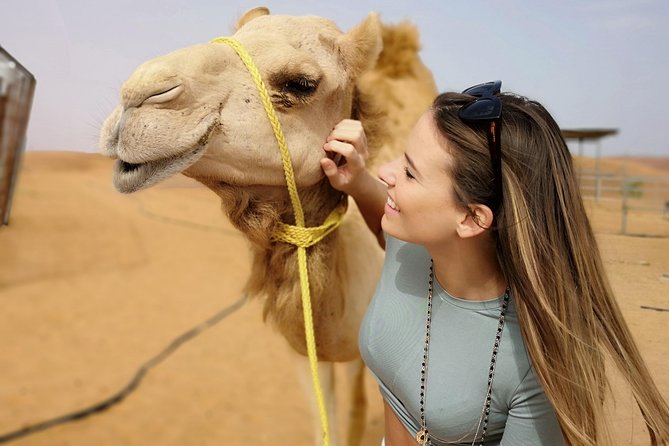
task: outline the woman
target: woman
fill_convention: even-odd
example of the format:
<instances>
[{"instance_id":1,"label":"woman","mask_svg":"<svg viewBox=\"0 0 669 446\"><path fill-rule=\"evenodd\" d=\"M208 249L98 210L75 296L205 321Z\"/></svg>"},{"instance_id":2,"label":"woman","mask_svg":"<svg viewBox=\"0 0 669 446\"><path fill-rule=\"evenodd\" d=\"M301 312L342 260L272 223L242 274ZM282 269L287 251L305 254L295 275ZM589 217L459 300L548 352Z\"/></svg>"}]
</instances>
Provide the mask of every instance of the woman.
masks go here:
<instances>
[{"instance_id":1,"label":"woman","mask_svg":"<svg viewBox=\"0 0 669 446\"><path fill-rule=\"evenodd\" d=\"M612 444L604 409L608 389L604 363L613 362L630 386L649 429L651 444L669 443L669 409L652 380L613 297L579 193L571 157L557 124L539 103L508 93L500 93L500 80L466 89L462 94L440 94L412 130L404 156L380 168L380 183L365 170L366 143L360 122L348 120L337 125L323 149L344 156L347 162L339 168L329 157L320 162L333 187L352 195L370 227L387 250L384 271L360 332L360 349L367 364L379 382L385 405L385 445L394 446L422 444L583 445Z\"/></svg>"}]
</instances>

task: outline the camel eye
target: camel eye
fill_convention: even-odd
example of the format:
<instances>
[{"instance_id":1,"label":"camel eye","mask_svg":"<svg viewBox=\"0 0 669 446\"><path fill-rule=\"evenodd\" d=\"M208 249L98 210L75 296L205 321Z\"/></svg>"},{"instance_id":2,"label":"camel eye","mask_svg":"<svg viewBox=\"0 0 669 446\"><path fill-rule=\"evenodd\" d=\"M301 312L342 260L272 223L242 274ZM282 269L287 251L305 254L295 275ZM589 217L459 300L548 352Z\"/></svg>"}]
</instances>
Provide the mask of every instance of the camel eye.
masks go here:
<instances>
[{"instance_id":1,"label":"camel eye","mask_svg":"<svg viewBox=\"0 0 669 446\"><path fill-rule=\"evenodd\" d=\"M308 96L314 93L318 86L318 81L305 77L298 77L286 81L283 86L283 91L294 95L299 97L303 97Z\"/></svg>"},{"instance_id":2,"label":"camel eye","mask_svg":"<svg viewBox=\"0 0 669 446\"><path fill-rule=\"evenodd\" d=\"M184 90L184 86L181 84L175 86L156 93L150 96L144 100L143 104L156 104L165 103L170 101L178 97Z\"/></svg>"},{"instance_id":3,"label":"camel eye","mask_svg":"<svg viewBox=\"0 0 669 446\"><path fill-rule=\"evenodd\" d=\"M274 104L284 109L288 109L297 106L302 106L308 103L314 98L320 84L322 78L319 73L307 73L303 71L294 71L285 70L269 75L269 84L272 88L271 100Z\"/></svg>"}]
</instances>

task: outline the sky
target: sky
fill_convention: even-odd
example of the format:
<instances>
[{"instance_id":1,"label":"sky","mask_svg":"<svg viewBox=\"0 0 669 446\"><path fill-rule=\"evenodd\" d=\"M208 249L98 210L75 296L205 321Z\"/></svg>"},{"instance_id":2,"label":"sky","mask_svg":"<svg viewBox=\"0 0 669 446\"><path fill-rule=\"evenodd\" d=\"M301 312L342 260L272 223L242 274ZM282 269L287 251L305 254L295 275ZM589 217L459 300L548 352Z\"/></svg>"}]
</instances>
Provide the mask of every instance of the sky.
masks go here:
<instances>
[{"instance_id":1,"label":"sky","mask_svg":"<svg viewBox=\"0 0 669 446\"><path fill-rule=\"evenodd\" d=\"M501 78L503 90L518 93L540 101L550 111L562 128L618 128L619 134L603 139L599 148L604 156L669 156L669 47L669 3L665 0L533 0L467 0L392 0L382 1L360 0L267 0L263 3L238 0L0 0L0 45L36 76L37 84L27 135L27 150L65 150L96 152L100 126L117 102L120 86L136 67L150 58L232 33L232 26L242 13L255 6L267 5L274 14L324 16L334 21L344 32L363 20L371 10L379 13L383 22L396 23L406 19L418 27L422 43L421 59L432 71L440 91L459 91L478 83ZM593 155L599 147L594 142L580 146L585 155Z\"/></svg>"}]
</instances>

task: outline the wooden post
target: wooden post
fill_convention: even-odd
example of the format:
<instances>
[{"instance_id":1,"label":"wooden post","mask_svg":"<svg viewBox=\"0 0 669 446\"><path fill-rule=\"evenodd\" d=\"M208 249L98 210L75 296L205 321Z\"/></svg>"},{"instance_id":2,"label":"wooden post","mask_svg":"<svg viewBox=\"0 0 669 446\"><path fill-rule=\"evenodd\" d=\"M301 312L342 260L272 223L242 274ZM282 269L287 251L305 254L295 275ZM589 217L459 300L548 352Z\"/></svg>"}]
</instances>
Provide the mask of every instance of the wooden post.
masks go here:
<instances>
[{"instance_id":1,"label":"wooden post","mask_svg":"<svg viewBox=\"0 0 669 446\"><path fill-rule=\"evenodd\" d=\"M600 164L601 148L601 144L598 139L596 143L595 164L595 202L598 203L600 198L601 190L601 181L599 165Z\"/></svg>"},{"instance_id":2,"label":"wooden post","mask_svg":"<svg viewBox=\"0 0 669 446\"><path fill-rule=\"evenodd\" d=\"M626 236L627 232L627 221L628 207L627 200L628 190L627 177L625 172L624 174L622 184L622 198L621 221L621 234Z\"/></svg>"}]
</instances>

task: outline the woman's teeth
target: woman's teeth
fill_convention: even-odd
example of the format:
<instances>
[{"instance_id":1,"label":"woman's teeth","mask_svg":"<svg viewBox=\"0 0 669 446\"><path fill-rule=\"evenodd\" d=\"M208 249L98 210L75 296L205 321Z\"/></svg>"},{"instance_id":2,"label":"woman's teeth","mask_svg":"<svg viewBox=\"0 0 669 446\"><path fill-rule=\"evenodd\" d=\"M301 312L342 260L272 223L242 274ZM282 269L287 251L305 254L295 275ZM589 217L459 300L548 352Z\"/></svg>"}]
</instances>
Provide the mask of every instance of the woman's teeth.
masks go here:
<instances>
[{"instance_id":1,"label":"woman's teeth","mask_svg":"<svg viewBox=\"0 0 669 446\"><path fill-rule=\"evenodd\" d=\"M389 197L388 196L387 202L388 206L394 210L399 211L399 210L395 202Z\"/></svg>"}]
</instances>

